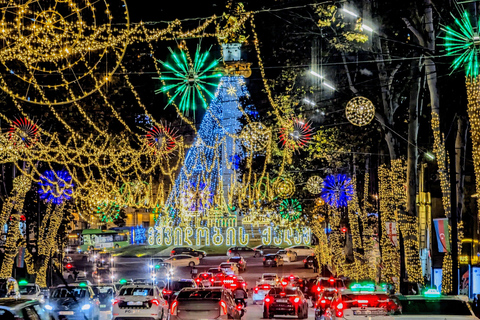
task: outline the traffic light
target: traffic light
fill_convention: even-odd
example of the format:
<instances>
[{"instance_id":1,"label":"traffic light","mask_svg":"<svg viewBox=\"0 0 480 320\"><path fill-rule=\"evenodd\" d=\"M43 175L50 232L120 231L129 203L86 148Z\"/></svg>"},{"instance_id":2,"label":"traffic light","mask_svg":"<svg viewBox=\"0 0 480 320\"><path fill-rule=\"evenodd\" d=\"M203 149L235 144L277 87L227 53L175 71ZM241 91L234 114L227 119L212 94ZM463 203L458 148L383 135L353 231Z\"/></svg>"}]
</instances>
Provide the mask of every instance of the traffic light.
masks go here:
<instances>
[{"instance_id":1,"label":"traffic light","mask_svg":"<svg viewBox=\"0 0 480 320\"><path fill-rule=\"evenodd\" d=\"M341 230L344 234L345 233L347 232L347 228L346 227L342 227Z\"/></svg>"},{"instance_id":2,"label":"traffic light","mask_svg":"<svg viewBox=\"0 0 480 320\"><path fill-rule=\"evenodd\" d=\"M65 267L69 270L73 267L73 265L69 263L68 264L67 263Z\"/></svg>"},{"instance_id":3,"label":"traffic light","mask_svg":"<svg viewBox=\"0 0 480 320\"><path fill-rule=\"evenodd\" d=\"M156 264L158 265L155 265L155 269L158 269L156 270L160 269L160 265Z\"/></svg>"}]
</instances>

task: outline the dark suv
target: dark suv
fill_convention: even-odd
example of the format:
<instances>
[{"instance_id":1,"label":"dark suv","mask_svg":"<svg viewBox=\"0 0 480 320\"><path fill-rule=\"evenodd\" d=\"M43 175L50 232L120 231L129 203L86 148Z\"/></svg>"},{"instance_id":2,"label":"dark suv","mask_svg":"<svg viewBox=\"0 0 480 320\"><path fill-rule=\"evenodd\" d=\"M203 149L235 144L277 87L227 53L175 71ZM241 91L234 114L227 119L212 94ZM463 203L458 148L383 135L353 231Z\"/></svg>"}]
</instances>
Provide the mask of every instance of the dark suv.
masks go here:
<instances>
[{"instance_id":1,"label":"dark suv","mask_svg":"<svg viewBox=\"0 0 480 320\"><path fill-rule=\"evenodd\" d=\"M199 259L202 259L207 255L205 251L197 250L194 249L189 247L175 247L171 252L170 256L178 255L183 254L189 255L195 257L199 257Z\"/></svg>"},{"instance_id":2,"label":"dark suv","mask_svg":"<svg viewBox=\"0 0 480 320\"><path fill-rule=\"evenodd\" d=\"M162 294L165 300L167 300L169 303L175 299L176 295L176 293L183 289L184 288L195 288L198 286L197 285L193 279L182 279L178 280L173 280L167 283L166 287L162 290Z\"/></svg>"}]
</instances>

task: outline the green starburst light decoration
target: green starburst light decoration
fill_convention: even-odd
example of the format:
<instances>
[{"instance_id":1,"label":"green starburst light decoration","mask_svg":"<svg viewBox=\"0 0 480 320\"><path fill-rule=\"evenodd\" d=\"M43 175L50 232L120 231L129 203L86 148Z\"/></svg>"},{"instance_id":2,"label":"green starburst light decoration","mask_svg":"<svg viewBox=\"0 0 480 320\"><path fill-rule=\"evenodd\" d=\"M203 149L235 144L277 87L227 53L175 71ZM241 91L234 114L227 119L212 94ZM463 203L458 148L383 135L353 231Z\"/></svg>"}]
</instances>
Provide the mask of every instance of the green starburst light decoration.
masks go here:
<instances>
[{"instance_id":1,"label":"green starburst light decoration","mask_svg":"<svg viewBox=\"0 0 480 320\"><path fill-rule=\"evenodd\" d=\"M120 205L119 205L113 201L104 201L97 206L96 210L96 214L100 217L101 217L101 222L105 223L112 222L118 218L120 214L120 209L121 211Z\"/></svg>"},{"instance_id":2,"label":"green starburst light decoration","mask_svg":"<svg viewBox=\"0 0 480 320\"><path fill-rule=\"evenodd\" d=\"M155 78L162 81L163 86L154 92L168 94L169 100L165 107L175 103L181 112L187 116L191 110L194 116L198 105L204 106L205 110L208 106L208 99L214 98L214 92L220 82L215 80L218 79L223 75L214 69L218 64L220 59L210 60L210 49L202 53L200 51L200 46L197 47L193 61L188 54L183 49L177 54L169 47L174 64L172 64L159 60L162 65L171 74Z\"/></svg>"},{"instance_id":3,"label":"green starburst light decoration","mask_svg":"<svg viewBox=\"0 0 480 320\"><path fill-rule=\"evenodd\" d=\"M442 37L445 41L444 45L447 52L447 56L457 56L451 66L452 72L463 66L465 69L467 77L468 76L476 78L479 74L478 55L479 54L480 38L478 31L473 27L467 11L464 11L460 19L456 18L454 27L446 26L441 28L446 34L446 36Z\"/></svg>"},{"instance_id":4,"label":"green starburst light decoration","mask_svg":"<svg viewBox=\"0 0 480 320\"><path fill-rule=\"evenodd\" d=\"M301 205L297 199L285 199L280 205L279 211L282 218L289 221L293 221L297 219L301 216L302 212L302 208Z\"/></svg>"}]
</instances>

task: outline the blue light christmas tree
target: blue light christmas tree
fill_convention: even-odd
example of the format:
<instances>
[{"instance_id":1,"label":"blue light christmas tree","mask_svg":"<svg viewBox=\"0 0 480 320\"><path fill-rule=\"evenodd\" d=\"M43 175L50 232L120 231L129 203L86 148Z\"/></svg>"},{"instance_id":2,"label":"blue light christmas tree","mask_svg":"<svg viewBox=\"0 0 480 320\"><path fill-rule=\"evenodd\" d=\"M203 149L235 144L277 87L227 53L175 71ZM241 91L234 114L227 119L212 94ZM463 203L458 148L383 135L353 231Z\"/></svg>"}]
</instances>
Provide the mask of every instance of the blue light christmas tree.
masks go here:
<instances>
[{"instance_id":1,"label":"blue light christmas tree","mask_svg":"<svg viewBox=\"0 0 480 320\"><path fill-rule=\"evenodd\" d=\"M202 121L196 137L192 146L187 153L183 166L167 199L166 206L169 210L169 215L175 219L175 224L179 223L180 207L191 212L200 212L212 208L215 204L213 200L216 194L223 193L226 197L232 178L232 174L238 165L242 156L239 141L235 141L231 136L238 133L241 127L240 119L243 114L239 108L240 98L249 95L246 87L244 78L240 76L223 76L214 97Z\"/></svg>"}]
</instances>

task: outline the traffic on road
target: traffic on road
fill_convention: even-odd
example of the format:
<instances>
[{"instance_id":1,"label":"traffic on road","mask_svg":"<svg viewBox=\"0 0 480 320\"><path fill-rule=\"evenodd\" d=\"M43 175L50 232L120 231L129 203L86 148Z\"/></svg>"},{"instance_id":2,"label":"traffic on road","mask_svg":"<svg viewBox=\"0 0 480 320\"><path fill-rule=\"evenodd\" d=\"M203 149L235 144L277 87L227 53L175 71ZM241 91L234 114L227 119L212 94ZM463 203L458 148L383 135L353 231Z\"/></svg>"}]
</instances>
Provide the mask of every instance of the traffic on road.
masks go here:
<instances>
[{"instance_id":1,"label":"traffic on road","mask_svg":"<svg viewBox=\"0 0 480 320\"><path fill-rule=\"evenodd\" d=\"M209 255L205 252L187 247L172 248L166 255L131 257L115 257L105 252L93 251L85 258L69 257L64 258L60 282L49 288L41 288L38 284L21 279L0 279L0 320L152 320L227 319L313 319L318 320L363 319L418 319L435 316L440 319L477 319L467 296L443 296L434 288L423 288L418 295L407 295L393 294L393 286L369 281L356 281L339 276L320 274L313 249L307 246L280 248L272 246L259 246L254 248L240 247L229 248L224 255Z\"/></svg>"}]
</instances>

